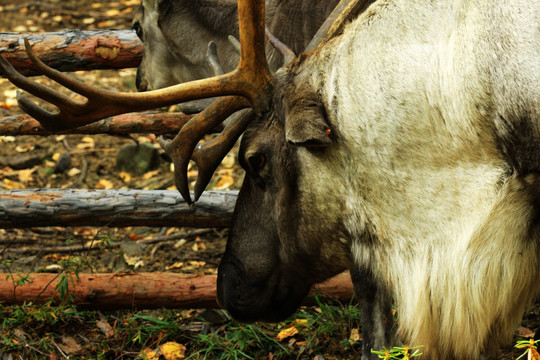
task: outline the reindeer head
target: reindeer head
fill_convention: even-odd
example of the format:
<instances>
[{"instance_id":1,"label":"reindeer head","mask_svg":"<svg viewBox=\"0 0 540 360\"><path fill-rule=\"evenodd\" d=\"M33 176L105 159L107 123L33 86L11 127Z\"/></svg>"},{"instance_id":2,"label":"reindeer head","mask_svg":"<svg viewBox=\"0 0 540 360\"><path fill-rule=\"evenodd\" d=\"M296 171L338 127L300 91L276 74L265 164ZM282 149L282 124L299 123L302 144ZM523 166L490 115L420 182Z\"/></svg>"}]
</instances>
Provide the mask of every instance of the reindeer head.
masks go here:
<instances>
[{"instance_id":1,"label":"reindeer head","mask_svg":"<svg viewBox=\"0 0 540 360\"><path fill-rule=\"evenodd\" d=\"M119 93L97 89L78 82L46 66L28 49L29 55L43 74L87 98L87 102L77 102L18 74L4 59L0 59L0 68L14 84L57 106L60 112L52 113L41 108L22 95L18 97L20 107L47 127L57 129L78 127L115 114L144 110L202 98L220 96L213 104L191 119L165 148L174 161L176 185L186 201L191 202L187 179L187 167L190 157L199 165L199 177L195 186L195 201L201 194L218 164L247 127L241 146L240 160L247 173L239 195L227 249L219 268L218 285L218 300L237 318L246 321L261 320L276 321L288 316L294 311L313 283L334 275L350 265L347 244L342 240L345 235L336 211L325 212L312 206L318 200L298 190L312 180L302 173L301 157L322 158L337 140L326 113L326 106L306 79L305 55L273 74L268 70L264 50L264 2L257 0L240 0L238 6L241 52L239 65L234 71L219 76L141 93ZM342 1L309 46L308 50L315 49L340 30L345 18L365 8L368 1ZM221 134L213 140L198 146L199 140L231 114L249 106L252 112L227 125Z\"/></svg>"}]
</instances>

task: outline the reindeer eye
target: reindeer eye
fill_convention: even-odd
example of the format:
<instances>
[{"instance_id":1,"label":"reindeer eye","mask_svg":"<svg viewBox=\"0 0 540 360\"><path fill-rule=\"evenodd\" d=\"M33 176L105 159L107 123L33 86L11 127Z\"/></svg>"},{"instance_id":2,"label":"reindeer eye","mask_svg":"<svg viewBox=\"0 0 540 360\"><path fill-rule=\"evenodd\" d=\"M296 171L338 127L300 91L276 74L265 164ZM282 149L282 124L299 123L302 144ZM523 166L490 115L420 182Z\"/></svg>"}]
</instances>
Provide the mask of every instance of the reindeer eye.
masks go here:
<instances>
[{"instance_id":1,"label":"reindeer eye","mask_svg":"<svg viewBox=\"0 0 540 360\"><path fill-rule=\"evenodd\" d=\"M266 159L264 155L262 154L254 154L248 158L248 160L252 169L256 172L258 172L263 169L264 165L265 165Z\"/></svg>"},{"instance_id":2,"label":"reindeer eye","mask_svg":"<svg viewBox=\"0 0 540 360\"><path fill-rule=\"evenodd\" d=\"M135 30L136 34L142 42L143 38L143 30L141 25L139 21L137 21L132 25L132 29Z\"/></svg>"}]
</instances>

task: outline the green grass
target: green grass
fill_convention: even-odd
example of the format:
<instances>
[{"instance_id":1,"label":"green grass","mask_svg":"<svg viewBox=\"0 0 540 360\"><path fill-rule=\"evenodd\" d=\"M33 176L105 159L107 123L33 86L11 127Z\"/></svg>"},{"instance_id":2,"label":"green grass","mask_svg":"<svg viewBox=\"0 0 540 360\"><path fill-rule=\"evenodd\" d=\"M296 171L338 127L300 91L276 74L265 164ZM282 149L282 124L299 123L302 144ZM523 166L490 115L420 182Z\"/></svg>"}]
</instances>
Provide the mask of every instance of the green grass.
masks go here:
<instances>
[{"instance_id":1,"label":"green grass","mask_svg":"<svg viewBox=\"0 0 540 360\"><path fill-rule=\"evenodd\" d=\"M1 321L0 336L0 356L10 354L15 358L40 359L47 357L86 359L143 359L142 351L149 349L154 349L167 342L181 343L187 348L186 359L267 359L270 355L274 359L312 359L316 354L324 355L326 359L351 359L358 356L359 343L350 344L349 337L351 329L358 326L359 313L357 308L348 304L340 306L319 303L319 307L303 308L288 321L276 324L241 324L224 315L224 322L216 324L206 321L200 317L201 311L178 310L126 311L103 312L95 311L81 311L65 302L55 307L49 303L39 306L28 304L17 306L0 306ZM280 340L276 337L281 331L295 326L298 333ZM70 354L73 349L66 345L67 339L72 339L81 349ZM108 330L104 331L104 323Z\"/></svg>"}]
</instances>

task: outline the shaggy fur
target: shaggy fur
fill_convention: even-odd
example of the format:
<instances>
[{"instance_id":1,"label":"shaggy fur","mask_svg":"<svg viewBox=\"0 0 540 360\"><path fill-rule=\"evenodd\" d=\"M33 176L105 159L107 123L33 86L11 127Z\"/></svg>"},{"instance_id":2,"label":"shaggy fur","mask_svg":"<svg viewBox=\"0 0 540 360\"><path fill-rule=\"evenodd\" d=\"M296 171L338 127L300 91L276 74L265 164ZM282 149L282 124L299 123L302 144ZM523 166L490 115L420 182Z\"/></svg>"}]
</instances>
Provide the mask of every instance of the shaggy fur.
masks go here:
<instances>
[{"instance_id":1,"label":"shaggy fur","mask_svg":"<svg viewBox=\"0 0 540 360\"><path fill-rule=\"evenodd\" d=\"M305 189L306 207L314 205L307 197L335 206L351 239L351 251L355 264L371 269L377 281L391 289L398 307L400 338L411 345L423 345L430 359L475 359L510 338L525 309L539 290L540 198L540 4L537 0L435 1L394 0L377 2L322 50L309 56L297 66L295 82L318 92L328 111L328 120L336 134L336 144L322 155L299 149L299 161L303 168L330 175L319 177L307 176L300 178L299 188ZM335 190L329 191L329 180Z\"/></svg>"}]
</instances>

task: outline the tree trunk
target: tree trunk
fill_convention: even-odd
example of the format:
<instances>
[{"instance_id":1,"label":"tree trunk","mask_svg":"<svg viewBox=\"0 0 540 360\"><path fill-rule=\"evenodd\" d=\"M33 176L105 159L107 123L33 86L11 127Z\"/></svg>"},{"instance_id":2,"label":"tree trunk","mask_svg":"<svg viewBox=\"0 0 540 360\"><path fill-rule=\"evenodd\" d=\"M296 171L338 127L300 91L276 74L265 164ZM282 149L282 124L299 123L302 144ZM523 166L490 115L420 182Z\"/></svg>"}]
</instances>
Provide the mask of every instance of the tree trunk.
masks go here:
<instances>
[{"instance_id":1,"label":"tree trunk","mask_svg":"<svg viewBox=\"0 0 540 360\"><path fill-rule=\"evenodd\" d=\"M81 134L107 134L114 135L138 133L150 133L158 135L171 134L176 134L180 129L192 116L179 113L129 113L104 119L98 122L70 130L60 131L51 131L43 128L39 122L28 115L20 115L8 116L0 119L0 135L6 136L37 135Z\"/></svg>"},{"instance_id":2,"label":"tree trunk","mask_svg":"<svg viewBox=\"0 0 540 360\"><path fill-rule=\"evenodd\" d=\"M189 275L185 274L153 272L149 273L84 274L79 274L77 279L72 273L69 277L69 294L73 299L75 304L80 308L105 310L126 308L130 309L183 308L219 308L216 299L216 275ZM17 287L13 284L20 279L20 275L0 274L0 302L5 305L22 304L26 302L32 302L36 304L42 304L50 299L54 299L58 302L57 284L63 274L37 273L30 273L28 282ZM352 284L348 273L344 273L315 286L310 295L318 294L342 302L348 302L352 298L353 292ZM309 297L303 303L307 305L314 305L313 299Z\"/></svg>"},{"instance_id":3,"label":"tree trunk","mask_svg":"<svg viewBox=\"0 0 540 360\"><path fill-rule=\"evenodd\" d=\"M0 228L21 228L47 226L107 226L114 227L137 226L196 227L201 228L230 227L232 215L237 195L237 191L205 191L195 206L189 206L176 190L95 190L73 189L32 189L30 190L12 190L0 192Z\"/></svg>"},{"instance_id":4,"label":"tree trunk","mask_svg":"<svg viewBox=\"0 0 540 360\"><path fill-rule=\"evenodd\" d=\"M63 30L64 31L33 34L35 33L0 33L0 49L6 49L2 54L18 71L27 76L32 75L38 75L26 53L24 43L24 38L28 39L34 51L41 60L51 67L63 72L82 70L107 69L115 69L136 67L141 63L143 46L141 41L137 37L133 30L101 30L97 31Z\"/></svg>"}]
</instances>

